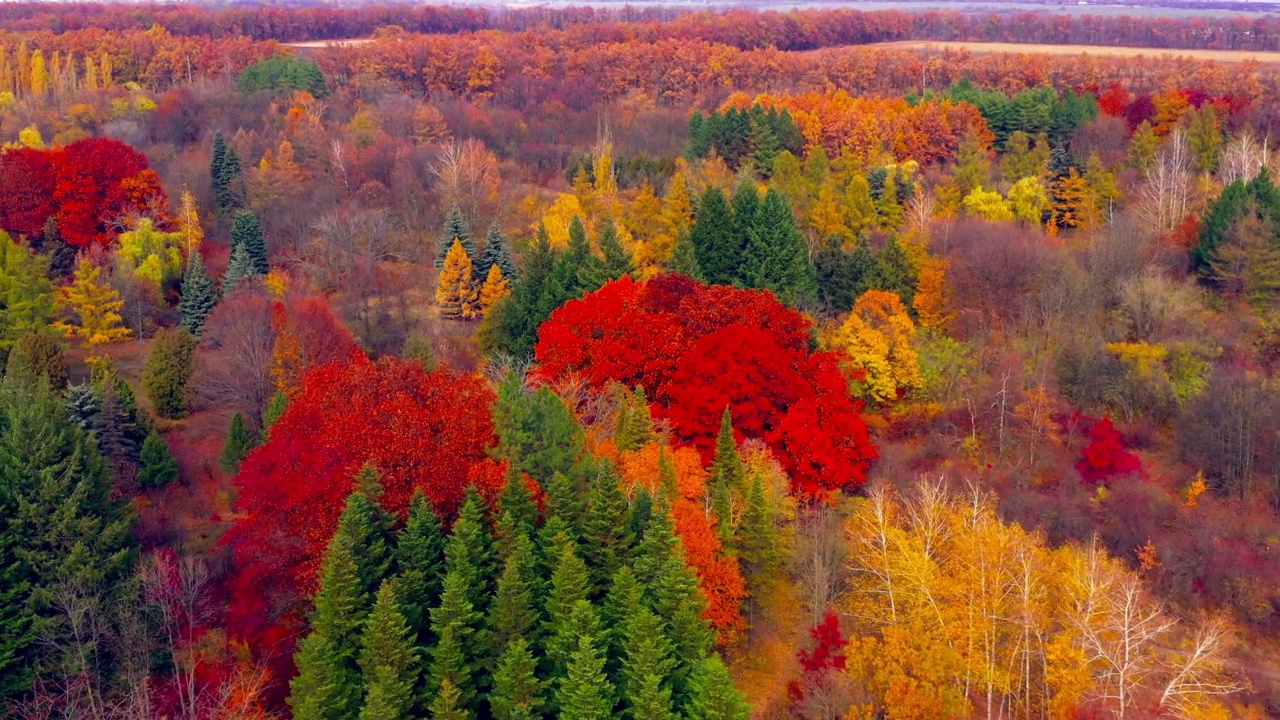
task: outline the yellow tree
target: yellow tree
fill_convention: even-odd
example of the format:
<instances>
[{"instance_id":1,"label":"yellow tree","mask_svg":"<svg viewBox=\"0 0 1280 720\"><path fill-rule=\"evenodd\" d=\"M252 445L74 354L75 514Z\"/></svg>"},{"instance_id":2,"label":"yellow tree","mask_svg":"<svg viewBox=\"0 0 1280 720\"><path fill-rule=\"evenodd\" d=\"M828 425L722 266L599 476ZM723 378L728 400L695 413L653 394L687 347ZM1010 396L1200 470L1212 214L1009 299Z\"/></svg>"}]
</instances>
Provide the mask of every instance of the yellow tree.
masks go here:
<instances>
[{"instance_id":1,"label":"yellow tree","mask_svg":"<svg viewBox=\"0 0 1280 720\"><path fill-rule=\"evenodd\" d=\"M487 313L498 302L511 294L510 281L503 276L499 266L496 262L491 267L484 283L479 292L479 308L482 315Z\"/></svg>"},{"instance_id":2,"label":"yellow tree","mask_svg":"<svg viewBox=\"0 0 1280 720\"><path fill-rule=\"evenodd\" d=\"M918 271L917 288L913 298L913 307L916 311L921 327L928 328L944 332L955 316L949 309L946 275L949 263L944 259L930 257L922 263Z\"/></svg>"},{"instance_id":3,"label":"yellow tree","mask_svg":"<svg viewBox=\"0 0 1280 720\"><path fill-rule=\"evenodd\" d=\"M479 295L472 281L473 268L471 259L459 240L455 240L446 257L438 278L436 302L441 309L441 313L445 318L471 320L480 314Z\"/></svg>"},{"instance_id":4,"label":"yellow tree","mask_svg":"<svg viewBox=\"0 0 1280 720\"><path fill-rule=\"evenodd\" d=\"M1007 201L995 190L986 190L979 184L964 197L962 204L966 213L971 216L978 217L991 221L1005 221L1014 219L1014 215Z\"/></svg>"},{"instance_id":5,"label":"yellow tree","mask_svg":"<svg viewBox=\"0 0 1280 720\"><path fill-rule=\"evenodd\" d=\"M1052 207L1052 214L1055 225L1060 228L1069 228L1079 226L1091 212L1089 208L1091 199L1087 184L1084 178L1080 176L1075 168L1071 168L1068 175L1057 180Z\"/></svg>"},{"instance_id":6,"label":"yellow tree","mask_svg":"<svg viewBox=\"0 0 1280 720\"><path fill-rule=\"evenodd\" d=\"M824 240L831 237L836 237L844 241L852 240L852 234L846 225L837 200L834 181L829 177L822 182L816 200L810 212L809 219L810 224L817 233L820 240Z\"/></svg>"},{"instance_id":7,"label":"yellow tree","mask_svg":"<svg viewBox=\"0 0 1280 720\"><path fill-rule=\"evenodd\" d=\"M662 206L651 185L645 181L633 201L627 206L624 216L624 223L632 233L635 241L633 251L633 256L637 270L637 278L646 279L659 273L670 257L674 238L667 235L661 214Z\"/></svg>"},{"instance_id":8,"label":"yellow tree","mask_svg":"<svg viewBox=\"0 0 1280 720\"><path fill-rule=\"evenodd\" d=\"M37 49L32 53L30 63L30 92L37 97L43 97L47 92L49 88L49 75L45 60L41 50Z\"/></svg>"},{"instance_id":9,"label":"yellow tree","mask_svg":"<svg viewBox=\"0 0 1280 720\"><path fill-rule=\"evenodd\" d=\"M1048 195L1044 186L1038 177L1026 176L1019 180L1008 190L1008 203L1015 218L1025 225L1039 226L1044 211L1049 203Z\"/></svg>"},{"instance_id":10,"label":"yellow tree","mask_svg":"<svg viewBox=\"0 0 1280 720\"><path fill-rule=\"evenodd\" d=\"M139 275L149 280L159 290L164 284L175 280L182 274L184 233L180 232L169 233L158 230L150 218L140 218L132 230L119 234L118 258Z\"/></svg>"},{"instance_id":11,"label":"yellow tree","mask_svg":"<svg viewBox=\"0 0 1280 720\"><path fill-rule=\"evenodd\" d=\"M909 390L924 386L918 356L911 344L917 330L899 296L894 291L870 290L856 300L852 311L842 326L833 333L829 340L831 346L844 352L851 367L865 373L864 385L870 398L883 403L892 402Z\"/></svg>"},{"instance_id":12,"label":"yellow tree","mask_svg":"<svg viewBox=\"0 0 1280 720\"><path fill-rule=\"evenodd\" d=\"M186 256L190 257L192 253L200 250L204 236L195 200L188 188L184 187L181 196L178 217L183 244L183 249Z\"/></svg>"},{"instance_id":13,"label":"yellow tree","mask_svg":"<svg viewBox=\"0 0 1280 720\"><path fill-rule=\"evenodd\" d=\"M58 309L71 317L70 321L59 321L54 327L65 333L69 339L79 339L83 348L87 351L87 362L92 366L103 359L99 354L99 347L127 340L132 333L123 324L121 313L124 303L117 291L101 279L101 269L86 258L82 258L76 268L73 282L59 290Z\"/></svg>"},{"instance_id":14,"label":"yellow tree","mask_svg":"<svg viewBox=\"0 0 1280 720\"><path fill-rule=\"evenodd\" d=\"M850 179L844 193L844 210L847 227L856 235L869 230L875 226L878 218L868 182L865 176L860 173L855 173Z\"/></svg>"}]
</instances>

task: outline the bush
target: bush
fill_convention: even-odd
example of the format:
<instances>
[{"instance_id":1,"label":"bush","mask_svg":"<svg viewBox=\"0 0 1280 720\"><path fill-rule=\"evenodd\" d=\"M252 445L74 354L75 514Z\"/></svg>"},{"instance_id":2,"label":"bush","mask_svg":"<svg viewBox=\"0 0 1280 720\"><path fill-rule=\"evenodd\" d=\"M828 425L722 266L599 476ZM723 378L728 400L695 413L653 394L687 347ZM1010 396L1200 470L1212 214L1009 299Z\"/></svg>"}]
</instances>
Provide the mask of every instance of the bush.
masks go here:
<instances>
[{"instance_id":1,"label":"bush","mask_svg":"<svg viewBox=\"0 0 1280 720\"><path fill-rule=\"evenodd\" d=\"M177 418L185 414L187 402L187 388L194 369L194 356L197 340L184 329L161 329L155 336L142 376L142 384L157 414L166 418Z\"/></svg>"},{"instance_id":2,"label":"bush","mask_svg":"<svg viewBox=\"0 0 1280 720\"><path fill-rule=\"evenodd\" d=\"M154 431L148 434L142 445L140 455L141 467L139 473L139 479L141 486L145 489L161 487L177 479L178 475L178 464L162 437Z\"/></svg>"},{"instance_id":3,"label":"bush","mask_svg":"<svg viewBox=\"0 0 1280 720\"><path fill-rule=\"evenodd\" d=\"M52 389L60 389L68 383L68 372L62 348L54 337L41 333L28 333L19 338L9 353L6 366L6 374L25 373L37 377L46 376Z\"/></svg>"}]
</instances>

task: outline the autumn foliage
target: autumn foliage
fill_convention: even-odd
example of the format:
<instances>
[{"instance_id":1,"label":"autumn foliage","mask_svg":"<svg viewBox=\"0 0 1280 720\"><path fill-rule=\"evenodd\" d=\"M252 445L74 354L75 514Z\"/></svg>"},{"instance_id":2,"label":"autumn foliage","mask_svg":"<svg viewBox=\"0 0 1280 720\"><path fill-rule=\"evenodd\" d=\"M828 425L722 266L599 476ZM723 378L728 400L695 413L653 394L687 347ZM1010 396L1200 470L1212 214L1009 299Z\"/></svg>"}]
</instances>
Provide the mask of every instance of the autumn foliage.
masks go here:
<instances>
[{"instance_id":1,"label":"autumn foliage","mask_svg":"<svg viewBox=\"0 0 1280 720\"><path fill-rule=\"evenodd\" d=\"M1137 456L1125 450L1121 434L1114 426L1109 416L1098 420L1084 419L1089 425L1088 433L1089 443L1083 448L1082 456L1076 467L1085 481L1093 484L1102 483L1112 478L1142 472L1142 464Z\"/></svg>"},{"instance_id":2,"label":"autumn foliage","mask_svg":"<svg viewBox=\"0 0 1280 720\"><path fill-rule=\"evenodd\" d=\"M156 173L149 168L147 158L132 147L112 138L96 138L78 141L62 147L43 150L24 148L9 150L0 155L0 228L22 235L33 236L41 232L48 218L55 218L61 235L69 244L81 247L108 243L114 238L116 221L134 216L149 216L164 224L167 220L166 198Z\"/></svg>"},{"instance_id":3,"label":"autumn foliage","mask_svg":"<svg viewBox=\"0 0 1280 720\"><path fill-rule=\"evenodd\" d=\"M849 398L846 381L831 353L808 353L810 321L765 292L705 286L678 275L665 275L640 284L625 277L557 310L541 328L536 353L543 375L554 378L575 374L597 388L611 381L643 386L657 405L657 412L671 421L680 439L693 445L709 463L725 406L732 407L735 431L743 438L762 438L782 461L799 493L810 494L861 484L877 452L859 415L862 406Z\"/></svg>"},{"instance_id":4,"label":"autumn foliage","mask_svg":"<svg viewBox=\"0 0 1280 720\"><path fill-rule=\"evenodd\" d=\"M494 443L490 413L492 393L480 379L439 370L427 373L420 363L387 358L376 363L359 356L347 364L329 363L310 372L283 414L271 428L267 442L248 455L236 480L242 517L223 541L230 549L234 568L229 584L232 598L228 619L229 629L263 651L268 640L299 619L306 595L312 591L321 556L360 468L368 462L380 471L384 488L380 503L391 513L404 514L415 489L421 488L439 512L447 516L457 511L467 485L478 479L486 495L496 493L504 476L484 450Z\"/></svg>"}]
</instances>

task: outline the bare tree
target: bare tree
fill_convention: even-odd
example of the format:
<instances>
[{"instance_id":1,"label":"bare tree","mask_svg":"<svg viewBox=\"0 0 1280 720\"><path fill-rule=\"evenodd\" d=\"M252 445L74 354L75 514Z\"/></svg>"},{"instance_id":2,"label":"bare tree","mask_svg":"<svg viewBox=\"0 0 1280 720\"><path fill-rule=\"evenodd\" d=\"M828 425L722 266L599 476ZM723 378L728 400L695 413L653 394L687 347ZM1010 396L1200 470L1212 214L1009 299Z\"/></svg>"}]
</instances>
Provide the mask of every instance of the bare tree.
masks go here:
<instances>
[{"instance_id":1,"label":"bare tree","mask_svg":"<svg viewBox=\"0 0 1280 720\"><path fill-rule=\"evenodd\" d=\"M440 193L446 204L458 204L472 224L477 221L483 205L497 194L501 180L496 156L479 140L471 138L463 142L453 142L445 145L438 161L430 169L438 179Z\"/></svg>"},{"instance_id":2,"label":"bare tree","mask_svg":"<svg viewBox=\"0 0 1280 720\"><path fill-rule=\"evenodd\" d=\"M797 523L796 544L794 572L805 599L810 618L810 625L817 624L842 592L847 578L846 557L842 517L836 509L820 501L802 511Z\"/></svg>"},{"instance_id":3,"label":"bare tree","mask_svg":"<svg viewBox=\"0 0 1280 720\"><path fill-rule=\"evenodd\" d=\"M235 409L243 412L256 423L260 423L262 410L274 391L270 370L274 345L274 334L271 322L271 299L260 287L241 288L221 302L207 320L197 356L199 368L195 390L198 397L207 405Z\"/></svg>"},{"instance_id":4,"label":"bare tree","mask_svg":"<svg viewBox=\"0 0 1280 720\"><path fill-rule=\"evenodd\" d=\"M1218 174L1218 178L1224 186L1238 180L1249 182L1261 172L1263 168L1268 166L1270 160L1269 137L1259 141L1250 130L1246 129L1226 144L1222 152Z\"/></svg>"},{"instance_id":5,"label":"bare tree","mask_svg":"<svg viewBox=\"0 0 1280 720\"><path fill-rule=\"evenodd\" d=\"M143 562L139 572L143 596L154 617L156 625L164 640L165 649L173 660L171 672L183 719L197 720L202 706L196 672L195 643L199 630L211 619L210 586L210 574L204 561L188 556L179 558L167 553L151 555Z\"/></svg>"},{"instance_id":6,"label":"bare tree","mask_svg":"<svg viewBox=\"0 0 1280 720\"><path fill-rule=\"evenodd\" d=\"M1169 232L1186 216L1190 202L1192 186L1190 177L1191 157L1189 145L1182 130L1177 127L1169 136L1152 165L1145 173L1145 181L1139 192L1137 211L1144 221L1161 234Z\"/></svg>"}]
</instances>

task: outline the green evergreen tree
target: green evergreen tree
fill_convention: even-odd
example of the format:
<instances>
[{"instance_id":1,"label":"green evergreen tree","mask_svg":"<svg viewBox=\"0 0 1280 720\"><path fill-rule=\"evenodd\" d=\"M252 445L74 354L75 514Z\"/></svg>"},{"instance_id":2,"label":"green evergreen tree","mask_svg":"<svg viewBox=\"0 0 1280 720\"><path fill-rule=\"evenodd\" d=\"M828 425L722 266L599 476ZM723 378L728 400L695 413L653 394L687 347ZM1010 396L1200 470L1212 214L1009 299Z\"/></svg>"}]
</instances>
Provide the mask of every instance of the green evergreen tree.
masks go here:
<instances>
[{"instance_id":1,"label":"green evergreen tree","mask_svg":"<svg viewBox=\"0 0 1280 720\"><path fill-rule=\"evenodd\" d=\"M390 575L392 564L392 536L390 530L392 520L379 503L382 492L380 476L371 465L366 465L356 474L354 491L350 494L338 521L337 534L351 543L365 594L372 597L385 579Z\"/></svg>"},{"instance_id":2,"label":"green evergreen tree","mask_svg":"<svg viewBox=\"0 0 1280 720\"><path fill-rule=\"evenodd\" d=\"M551 311L565 294L564 288L556 283L552 275L559 263L560 254L551 247L545 227L540 225L534 245L525 253L523 270L513 286L511 295L489 311L481 325L477 338L486 351L505 353L518 358L529 357L537 340L537 329L549 316Z\"/></svg>"},{"instance_id":3,"label":"green evergreen tree","mask_svg":"<svg viewBox=\"0 0 1280 720\"><path fill-rule=\"evenodd\" d=\"M582 427L560 398L545 385L532 392L525 392L521 376L511 372L499 386L497 401L493 410L495 430L498 441L495 452L498 457L505 459L514 470L527 474L545 488L553 473L560 472L574 479L582 478L589 464L585 449L585 437Z\"/></svg>"},{"instance_id":4,"label":"green evergreen tree","mask_svg":"<svg viewBox=\"0 0 1280 720\"><path fill-rule=\"evenodd\" d=\"M750 597L755 599L772 579L780 560L777 545L777 536L773 513L766 497L761 479L758 475L753 478L752 486L747 498L747 507L741 524L738 530L738 540L739 556Z\"/></svg>"},{"instance_id":5,"label":"green evergreen tree","mask_svg":"<svg viewBox=\"0 0 1280 720\"><path fill-rule=\"evenodd\" d=\"M687 565L681 545L677 539L675 549L660 569L657 578L649 588L652 608L665 624L674 647L673 657L676 662L672 675L672 686L678 703L682 704L689 694L689 676L698 663L712 650L715 634L703 617L706 610L706 601L698 585L697 577Z\"/></svg>"},{"instance_id":6,"label":"green evergreen tree","mask_svg":"<svg viewBox=\"0 0 1280 720\"><path fill-rule=\"evenodd\" d=\"M734 492L741 495L745 485L745 471L734 434L730 409L726 407L722 417L722 422L717 441L716 451L711 469L710 488L712 496L712 506L717 522L717 531L724 546L728 548L734 547L734 522L732 514L732 497Z\"/></svg>"},{"instance_id":7,"label":"green evergreen tree","mask_svg":"<svg viewBox=\"0 0 1280 720\"><path fill-rule=\"evenodd\" d=\"M691 720L747 720L750 716L750 708L742 694L733 684L731 675L719 657L713 654L699 661L690 679L690 696L686 707L685 716Z\"/></svg>"},{"instance_id":8,"label":"green evergreen tree","mask_svg":"<svg viewBox=\"0 0 1280 720\"><path fill-rule=\"evenodd\" d=\"M140 462L139 481L143 488L148 489L161 487L170 483L178 478L179 470L177 462L171 453L168 446L158 433L153 431L148 434L141 447L140 454Z\"/></svg>"},{"instance_id":9,"label":"green evergreen tree","mask_svg":"<svg viewBox=\"0 0 1280 720\"><path fill-rule=\"evenodd\" d=\"M604 659L595 645L594 638L587 633L578 638L567 664L566 674L560 681L555 695L559 709L558 717L562 720L605 720L612 717L614 687L603 673Z\"/></svg>"},{"instance_id":10,"label":"green evergreen tree","mask_svg":"<svg viewBox=\"0 0 1280 720\"><path fill-rule=\"evenodd\" d=\"M237 180L242 172L242 165L237 153L234 148L226 146L222 161L219 165L217 175L214 181L215 200L219 210L232 210L243 206L243 200Z\"/></svg>"},{"instance_id":11,"label":"green evergreen tree","mask_svg":"<svg viewBox=\"0 0 1280 720\"><path fill-rule=\"evenodd\" d=\"M532 541L523 534L517 541L518 547L506 560L503 572L498 581L496 593L490 608L486 624L490 634L489 640L497 651L501 652L514 640L522 638L531 642L537 640L540 621L534 594L526 575L534 570L532 563L534 557Z\"/></svg>"},{"instance_id":12,"label":"green evergreen tree","mask_svg":"<svg viewBox=\"0 0 1280 720\"><path fill-rule=\"evenodd\" d=\"M299 673L291 683L290 702L295 720L331 720L354 719L358 717L364 686L357 661L360 633L372 601L357 564L356 547L340 528L331 541L324 559L311 625L311 633L300 642L296 661Z\"/></svg>"},{"instance_id":13,"label":"green evergreen tree","mask_svg":"<svg viewBox=\"0 0 1280 720\"><path fill-rule=\"evenodd\" d=\"M210 167L210 174L211 184L215 197L219 202L221 208L221 199L226 191L222 185L223 169L226 162L227 146L222 131L216 131L212 143Z\"/></svg>"},{"instance_id":14,"label":"green evergreen tree","mask_svg":"<svg viewBox=\"0 0 1280 720\"><path fill-rule=\"evenodd\" d=\"M620 479L611 464L605 464L589 483L581 531L581 536L584 559L590 569L594 586L605 587L618 569L629 557L634 539L630 531L630 521L627 501L621 490Z\"/></svg>"},{"instance_id":15,"label":"green evergreen tree","mask_svg":"<svg viewBox=\"0 0 1280 720\"><path fill-rule=\"evenodd\" d=\"M195 337L182 328L169 329L161 328L156 334L151 345L141 378L142 384L157 415L166 418L178 418L185 414L187 401L187 388L194 370L194 359L197 342Z\"/></svg>"},{"instance_id":16,"label":"green evergreen tree","mask_svg":"<svg viewBox=\"0 0 1280 720\"><path fill-rule=\"evenodd\" d=\"M535 720L542 717L542 686L536 675L536 663L528 643L524 638L515 637L508 644L497 664L494 674L494 689L489 701L495 720Z\"/></svg>"},{"instance_id":17,"label":"green evergreen tree","mask_svg":"<svg viewBox=\"0 0 1280 720\"><path fill-rule=\"evenodd\" d=\"M691 160L703 158L710 152L711 142L708 133L706 118L699 109L690 118L688 126L688 141L686 155Z\"/></svg>"},{"instance_id":18,"label":"green evergreen tree","mask_svg":"<svg viewBox=\"0 0 1280 720\"><path fill-rule=\"evenodd\" d=\"M485 503L473 486L468 486L465 498L445 546L444 553L448 572L469 572L467 580L468 600L474 610L482 615L487 609L497 565L493 538L488 526Z\"/></svg>"},{"instance_id":19,"label":"green evergreen tree","mask_svg":"<svg viewBox=\"0 0 1280 720\"><path fill-rule=\"evenodd\" d=\"M254 270L253 262L248 249L242 245L234 245L231 252L227 267L223 275L220 289L223 297L231 296L244 282L260 277Z\"/></svg>"},{"instance_id":20,"label":"green evergreen tree","mask_svg":"<svg viewBox=\"0 0 1280 720\"><path fill-rule=\"evenodd\" d=\"M759 193L755 181L748 177L744 177L737 184L732 199L733 232L735 243L733 250L736 254L737 267L733 280L741 285L749 280L744 276L743 255L746 250L750 231L755 225L760 202Z\"/></svg>"},{"instance_id":21,"label":"green evergreen tree","mask_svg":"<svg viewBox=\"0 0 1280 720\"><path fill-rule=\"evenodd\" d=\"M221 456L221 466L228 474L233 475L237 474L241 463L250 451L257 445L258 439L255 433L245 421L242 415L238 412L233 415L229 425Z\"/></svg>"},{"instance_id":22,"label":"green evergreen tree","mask_svg":"<svg viewBox=\"0 0 1280 720\"><path fill-rule=\"evenodd\" d=\"M399 609L399 599L391 581L385 581L377 592L375 603L362 632L359 662L365 691L364 703L359 715L359 720L399 720L410 717L413 699L413 691L418 675L418 658L407 622Z\"/></svg>"},{"instance_id":23,"label":"green evergreen tree","mask_svg":"<svg viewBox=\"0 0 1280 720\"><path fill-rule=\"evenodd\" d=\"M777 136L769 120L762 115L751 117L751 133L750 137L751 153L751 159L758 173L764 178L768 178L772 171L773 163L782 148Z\"/></svg>"},{"instance_id":24,"label":"green evergreen tree","mask_svg":"<svg viewBox=\"0 0 1280 720\"><path fill-rule=\"evenodd\" d=\"M662 621L651 611L642 605L635 608L625 623L625 652L621 672L624 699L628 717L634 720L674 720L672 693L669 679L676 663L671 659L672 645L666 636Z\"/></svg>"},{"instance_id":25,"label":"green evergreen tree","mask_svg":"<svg viewBox=\"0 0 1280 720\"><path fill-rule=\"evenodd\" d=\"M429 717L433 720L468 720L475 716L461 705L461 693L457 686L450 679L446 678L441 682L440 689L430 707Z\"/></svg>"},{"instance_id":26,"label":"green evergreen tree","mask_svg":"<svg viewBox=\"0 0 1280 720\"><path fill-rule=\"evenodd\" d=\"M602 260L588 253L588 258L578 269L578 282L584 292L591 292L609 282L634 272L635 268L631 254L622 245L612 219L606 218L597 237L597 243L603 256Z\"/></svg>"},{"instance_id":27,"label":"green evergreen tree","mask_svg":"<svg viewBox=\"0 0 1280 720\"><path fill-rule=\"evenodd\" d=\"M446 540L441 520L420 488L412 496L405 522L395 537L394 561L399 571L399 586L402 596L402 609L416 645L424 650L434 644L426 609L438 605L445 573L444 549ZM425 697L426 693L419 693L419 697ZM426 710L424 704L418 709Z\"/></svg>"},{"instance_id":28,"label":"green evergreen tree","mask_svg":"<svg viewBox=\"0 0 1280 720\"><path fill-rule=\"evenodd\" d=\"M470 709L476 698L476 671L474 645L481 617L470 603L470 567L452 567L445 577L439 605L431 610L432 629L438 640L432 651L428 686L438 701L447 683L457 689L456 707Z\"/></svg>"},{"instance_id":29,"label":"green evergreen tree","mask_svg":"<svg viewBox=\"0 0 1280 720\"><path fill-rule=\"evenodd\" d=\"M734 220L723 191L713 185L705 191L700 201L691 237L699 270L706 282L714 284L732 284L737 277L739 265L742 259L743 239L735 233Z\"/></svg>"},{"instance_id":30,"label":"green evergreen tree","mask_svg":"<svg viewBox=\"0 0 1280 720\"><path fill-rule=\"evenodd\" d=\"M197 338L201 335L205 321L214 309L218 297L214 289L213 282L206 270L201 253L197 250L192 252L185 269L182 282L179 309L182 328Z\"/></svg>"},{"instance_id":31,"label":"green evergreen tree","mask_svg":"<svg viewBox=\"0 0 1280 720\"><path fill-rule=\"evenodd\" d=\"M790 305L800 303L816 296L816 282L808 258L804 240L795 225L795 219L784 196L771 187L756 212L756 222L749 231L745 258L743 278L750 287L771 290Z\"/></svg>"},{"instance_id":32,"label":"green evergreen tree","mask_svg":"<svg viewBox=\"0 0 1280 720\"><path fill-rule=\"evenodd\" d=\"M277 391L268 402L263 412L263 426L265 431L269 431L284 413L288 405L288 396L282 391Z\"/></svg>"},{"instance_id":33,"label":"green evergreen tree","mask_svg":"<svg viewBox=\"0 0 1280 720\"><path fill-rule=\"evenodd\" d=\"M507 482L498 500L499 517L497 525L498 533L498 556L504 560L509 557L514 550L517 539L521 537L531 537L535 533L539 512L535 499L523 476L516 472L509 472Z\"/></svg>"},{"instance_id":34,"label":"green evergreen tree","mask_svg":"<svg viewBox=\"0 0 1280 720\"><path fill-rule=\"evenodd\" d=\"M617 677L622 667L627 645L626 632L628 620L636 610L644 605L644 591L630 566L622 565L615 574L601 606L601 624L603 631L599 640L606 657L606 672L611 677Z\"/></svg>"},{"instance_id":35,"label":"green evergreen tree","mask_svg":"<svg viewBox=\"0 0 1280 720\"><path fill-rule=\"evenodd\" d=\"M504 277L514 284L518 278L518 272L511 255L510 242L495 220L490 224L485 241L485 248L475 268L475 277L482 282L487 277L491 267L496 264Z\"/></svg>"},{"instance_id":36,"label":"green evergreen tree","mask_svg":"<svg viewBox=\"0 0 1280 720\"><path fill-rule=\"evenodd\" d=\"M696 281L703 282L704 278L700 266L698 265L697 252L693 242L691 233L681 230L674 249L669 269L673 272L682 274Z\"/></svg>"},{"instance_id":37,"label":"green evergreen tree","mask_svg":"<svg viewBox=\"0 0 1280 720\"><path fill-rule=\"evenodd\" d=\"M583 495L580 489L581 485L562 473L556 472L547 486L545 503L546 509L546 521L543 527L544 532L554 523L560 526L556 530L563 530L567 536L576 542L580 537L582 523L586 508ZM557 549L556 556L558 562L559 553Z\"/></svg>"},{"instance_id":38,"label":"green evergreen tree","mask_svg":"<svg viewBox=\"0 0 1280 720\"><path fill-rule=\"evenodd\" d=\"M891 237L876 258L876 270L873 282L876 288L897 293L906 307L912 307L916 283L915 273L903 247L896 237Z\"/></svg>"},{"instance_id":39,"label":"green evergreen tree","mask_svg":"<svg viewBox=\"0 0 1280 720\"><path fill-rule=\"evenodd\" d=\"M41 380L7 377L0 384L0 600L0 694L0 698L15 698L29 689L34 678L54 669L96 671L59 649L75 645L55 603L59 589L72 589L104 607L120 601L124 580L136 553L128 506L111 498L111 476L92 439L66 415L62 397Z\"/></svg>"},{"instance_id":40,"label":"green evergreen tree","mask_svg":"<svg viewBox=\"0 0 1280 720\"><path fill-rule=\"evenodd\" d=\"M637 385L632 393L622 395L620 406L615 421L614 442L619 451L633 451L654 440L657 436L654 431L652 417L647 398L643 386Z\"/></svg>"},{"instance_id":41,"label":"green evergreen tree","mask_svg":"<svg viewBox=\"0 0 1280 720\"><path fill-rule=\"evenodd\" d=\"M88 381L67 386L65 397L65 408L69 420L83 430L88 431L92 429L94 419L100 410L100 400L92 385Z\"/></svg>"},{"instance_id":42,"label":"green evergreen tree","mask_svg":"<svg viewBox=\"0 0 1280 720\"><path fill-rule=\"evenodd\" d=\"M588 603L592 590L586 566L570 546L565 546L552 576L551 585L544 607L545 615L542 625L546 641L545 656L553 667L562 668L576 645L576 638L572 636L573 624L573 615L579 603Z\"/></svg>"},{"instance_id":43,"label":"green evergreen tree","mask_svg":"<svg viewBox=\"0 0 1280 720\"><path fill-rule=\"evenodd\" d=\"M46 332L34 332L21 335L10 350L6 363L5 373L16 377L27 376L33 380L44 378L52 389L60 390L66 386L68 381L68 371L65 355L59 341Z\"/></svg>"},{"instance_id":44,"label":"green evergreen tree","mask_svg":"<svg viewBox=\"0 0 1280 720\"><path fill-rule=\"evenodd\" d=\"M445 258L454 241L459 241L462 245L472 263L473 269L473 280L484 282L485 276L477 274L477 250L474 237L469 224L460 207L455 204L448 210L441 232L436 258L436 265L437 271L443 267ZM484 270L487 275L488 267Z\"/></svg>"},{"instance_id":45,"label":"green evergreen tree","mask_svg":"<svg viewBox=\"0 0 1280 720\"><path fill-rule=\"evenodd\" d=\"M236 214L230 234L233 247L240 246L246 250L250 263L250 267L254 276L265 276L270 269L265 241L261 227L255 215L248 211L241 211Z\"/></svg>"}]
</instances>

